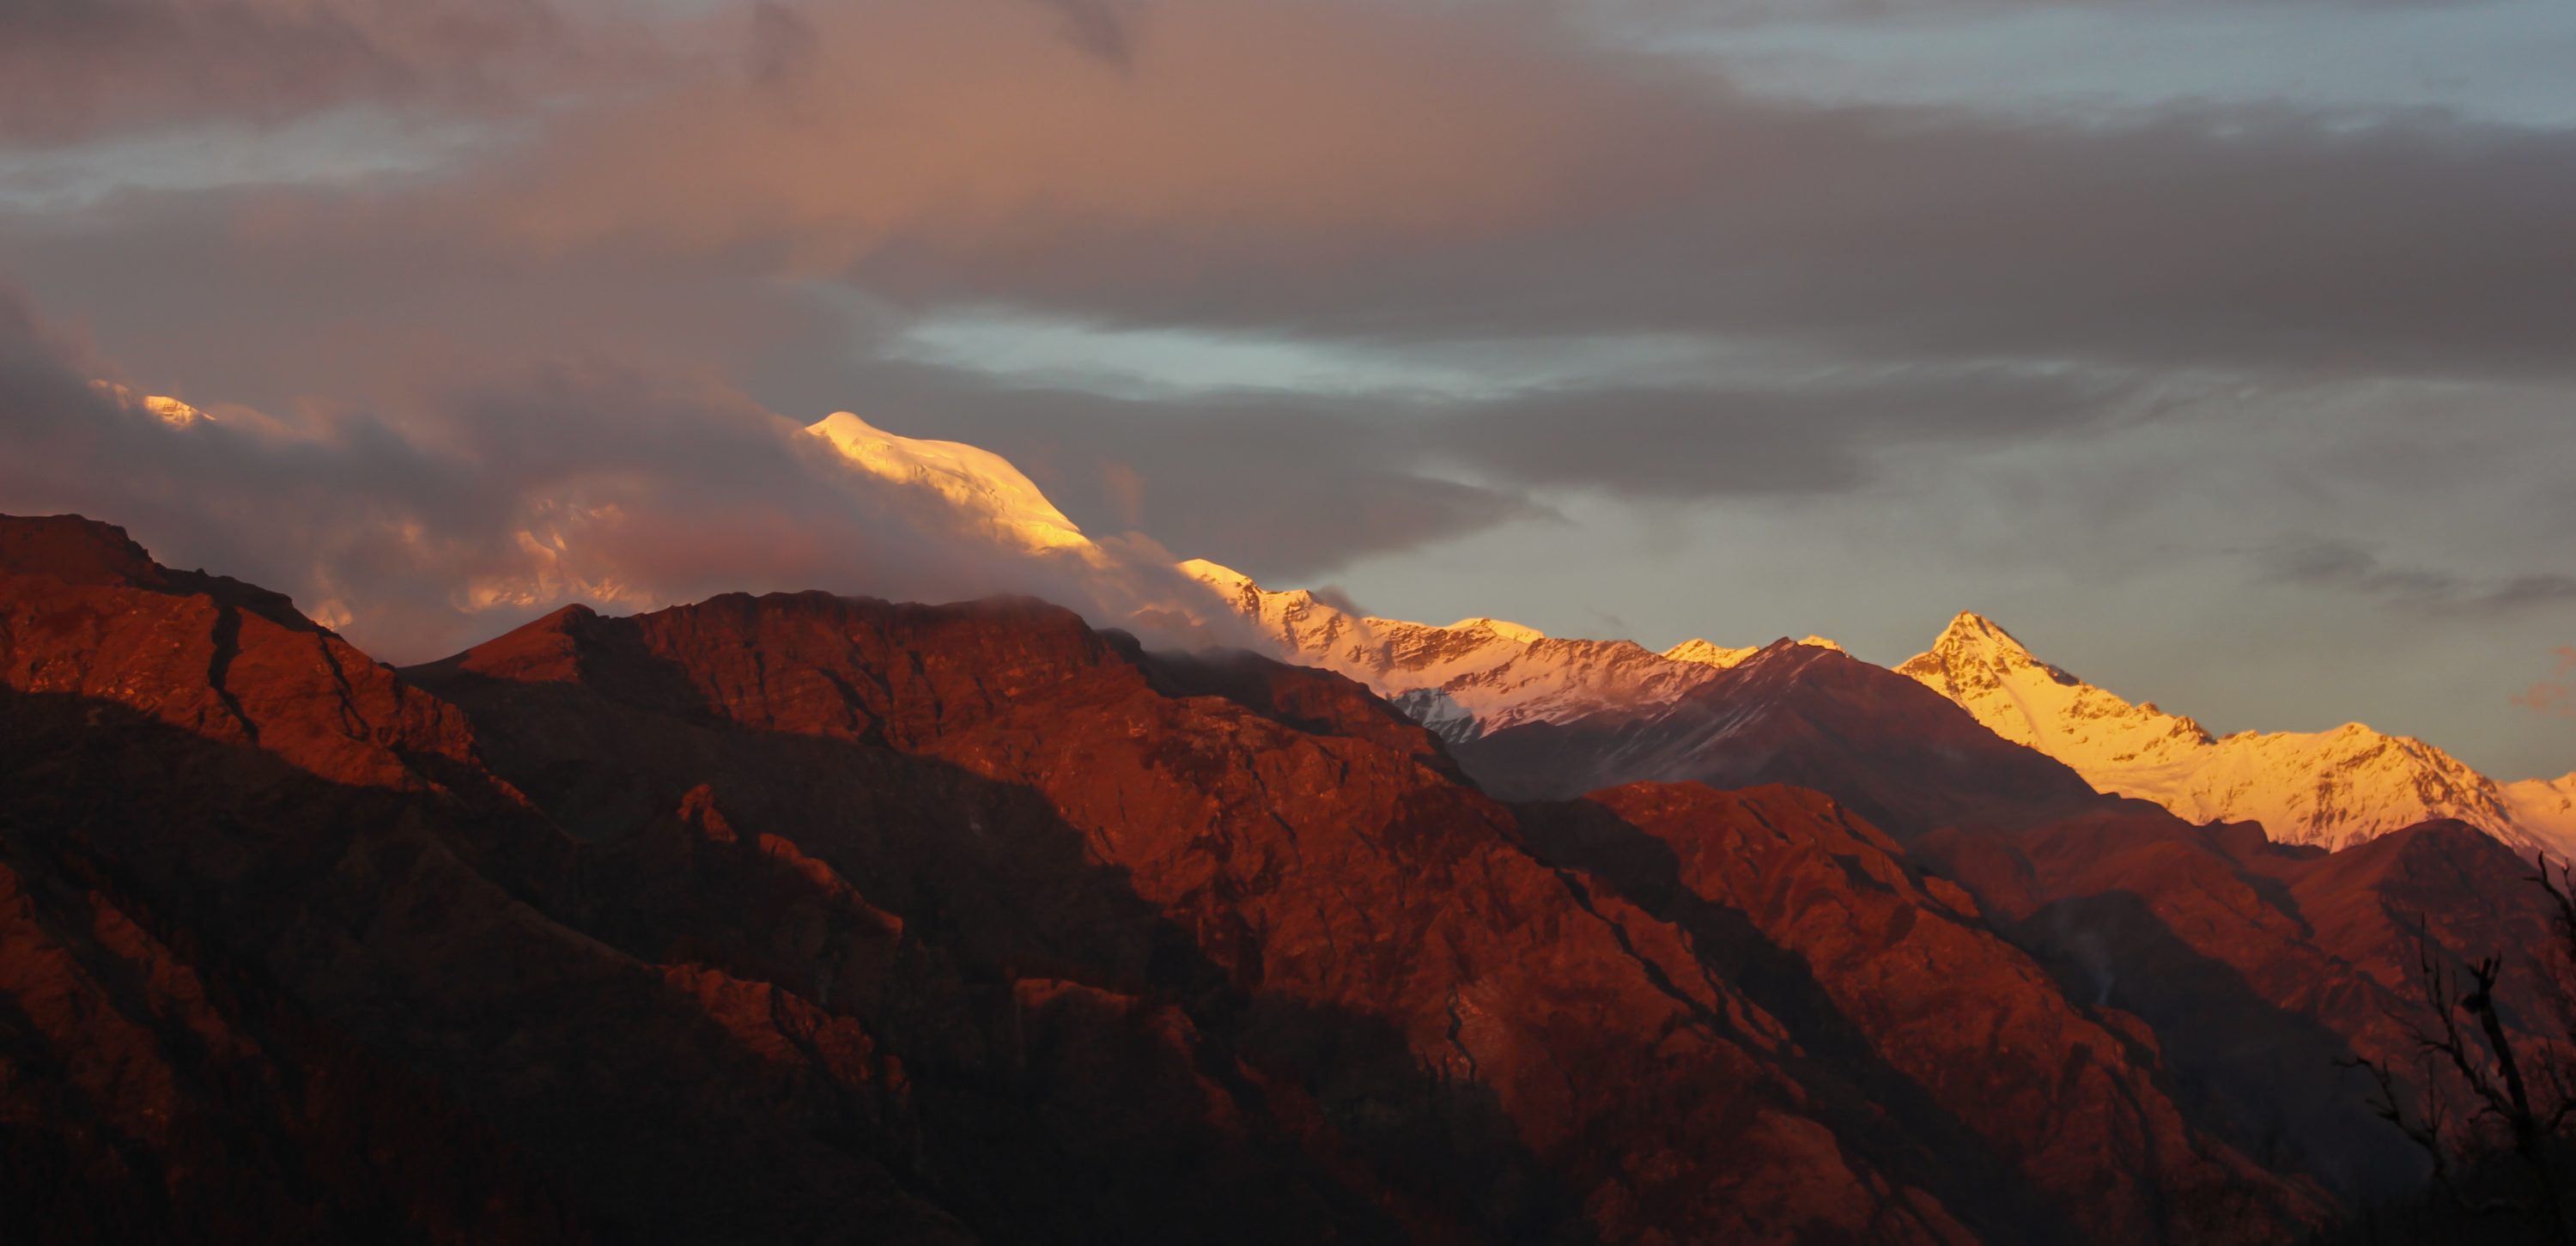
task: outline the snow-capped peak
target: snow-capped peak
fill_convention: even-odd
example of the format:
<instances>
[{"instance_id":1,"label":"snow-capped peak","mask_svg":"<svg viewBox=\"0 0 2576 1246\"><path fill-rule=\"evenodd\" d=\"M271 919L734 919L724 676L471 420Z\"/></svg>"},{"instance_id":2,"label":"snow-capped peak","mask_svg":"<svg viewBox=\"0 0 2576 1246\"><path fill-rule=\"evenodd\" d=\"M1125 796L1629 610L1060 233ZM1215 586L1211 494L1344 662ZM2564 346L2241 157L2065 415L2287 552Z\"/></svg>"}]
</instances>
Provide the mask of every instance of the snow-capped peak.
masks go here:
<instances>
[{"instance_id":1,"label":"snow-capped peak","mask_svg":"<svg viewBox=\"0 0 2576 1246\"><path fill-rule=\"evenodd\" d=\"M211 422L212 417L182 400L164 395L141 394L123 385L103 380L91 381L92 387L130 407L138 408L155 416L175 427L187 427L202 422Z\"/></svg>"},{"instance_id":2,"label":"snow-capped peak","mask_svg":"<svg viewBox=\"0 0 2576 1246\"><path fill-rule=\"evenodd\" d=\"M971 520L1005 543L1027 552L1094 554L1097 548L1023 473L1000 455L963 443L901 437L878 430L855 414L843 410L807 427L807 431L832 444L854 466L886 480L926 487L946 498Z\"/></svg>"},{"instance_id":3,"label":"snow-capped peak","mask_svg":"<svg viewBox=\"0 0 2576 1246\"><path fill-rule=\"evenodd\" d=\"M1962 611L1952 619L1934 643L1932 652L1959 654L1977 653L2000 657L2036 661L2029 649L2000 625L1975 612Z\"/></svg>"},{"instance_id":4,"label":"snow-capped peak","mask_svg":"<svg viewBox=\"0 0 2576 1246\"><path fill-rule=\"evenodd\" d=\"M2196 822L2259 821L2273 839L2339 848L2431 818L2451 817L2476 825L2521 850L2542 846L2563 854L2576 843L2576 783L2563 793L2546 784L2516 785L2512 796L2447 753L2419 740L2388 735L2357 723L2315 733L2238 733L2217 739L2190 718L2169 714L2152 703L2132 703L2040 659L2002 627L1974 613L1961 613L1929 650L1896 668L1965 708L1991 731L2055 757L2103 791L2150 800ZM2566 809L2562 822L2550 822L2552 808Z\"/></svg>"},{"instance_id":5,"label":"snow-capped peak","mask_svg":"<svg viewBox=\"0 0 2576 1246\"><path fill-rule=\"evenodd\" d=\"M2503 784L2502 794L2515 822L2537 836L2558 844L2562 855L2576 856L2576 771L2555 779L2529 779Z\"/></svg>"},{"instance_id":6,"label":"snow-capped peak","mask_svg":"<svg viewBox=\"0 0 2576 1246\"><path fill-rule=\"evenodd\" d=\"M1346 612L1302 590L1271 591L1229 568L1204 560L1189 560L1179 569L1207 586L1264 634L1291 660L1340 672L1371 687L1433 730L1454 741L1525 722L1564 721L1596 713L1663 704L1716 675L1714 667L1660 656L1630 642L1550 638L1536 628L1487 617L1471 617L1445 627Z\"/></svg>"},{"instance_id":7,"label":"snow-capped peak","mask_svg":"<svg viewBox=\"0 0 2576 1246\"><path fill-rule=\"evenodd\" d=\"M1703 638L1694 638L1675 645L1663 652L1662 656L1670 660L1698 664L1720 669L1727 669L1741 664L1761 651L1758 646L1736 647L1719 646Z\"/></svg>"},{"instance_id":8,"label":"snow-capped peak","mask_svg":"<svg viewBox=\"0 0 2576 1246\"><path fill-rule=\"evenodd\" d=\"M1176 566L1183 574L1226 592L1237 592L1258 587L1251 578L1233 569L1205 559L1192 558L1181 562Z\"/></svg>"},{"instance_id":9,"label":"snow-capped peak","mask_svg":"<svg viewBox=\"0 0 2576 1246\"><path fill-rule=\"evenodd\" d=\"M1737 667L1764 651L1762 646L1733 647L1719 646L1705 639L1693 638L1663 651L1662 656L1670 660L1706 666L1721 670ZM1793 643L1800 646L1818 648L1847 653L1844 646L1832 640L1812 634Z\"/></svg>"},{"instance_id":10,"label":"snow-capped peak","mask_svg":"<svg viewBox=\"0 0 2576 1246\"><path fill-rule=\"evenodd\" d=\"M1529 644L1546 638L1545 633L1537 629L1509 621L1480 616L1458 620L1445 630L1482 630L1503 638Z\"/></svg>"}]
</instances>

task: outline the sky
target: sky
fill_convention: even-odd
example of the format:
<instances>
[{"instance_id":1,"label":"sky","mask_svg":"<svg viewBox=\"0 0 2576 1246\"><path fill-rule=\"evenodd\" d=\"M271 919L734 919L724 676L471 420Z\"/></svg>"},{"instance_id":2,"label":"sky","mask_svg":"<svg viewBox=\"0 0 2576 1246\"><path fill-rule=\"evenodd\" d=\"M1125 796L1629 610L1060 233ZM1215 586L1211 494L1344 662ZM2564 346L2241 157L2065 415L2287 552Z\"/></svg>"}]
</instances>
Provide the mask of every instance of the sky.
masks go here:
<instances>
[{"instance_id":1,"label":"sky","mask_svg":"<svg viewBox=\"0 0 2576 1246\"><path fill-rule=\"evenodd\" d=\"M268 582L390 660L431 658L572 597L633 608L743 587L935 597L1011 588L1108 614L1157 594L1168 557L1210 557L1277 587L1329 587L1394 618L1508 617L1560 634L1748 644L1818 632L1892 665L1974 609L2081 676L2225 731L2371 725L2432 740L2501 779L2576 770L2576 75L2576 6L2543 0L30 0L0 7L0 512L79 511L124 524L166 559ZM793 431L842 408L896 433L974 442L1010 457L1120 558L1096 583L995 554L904 500L855 486ZM185 398L215 420L174 430L89 380Z\"/></svg>"}]
</instances>

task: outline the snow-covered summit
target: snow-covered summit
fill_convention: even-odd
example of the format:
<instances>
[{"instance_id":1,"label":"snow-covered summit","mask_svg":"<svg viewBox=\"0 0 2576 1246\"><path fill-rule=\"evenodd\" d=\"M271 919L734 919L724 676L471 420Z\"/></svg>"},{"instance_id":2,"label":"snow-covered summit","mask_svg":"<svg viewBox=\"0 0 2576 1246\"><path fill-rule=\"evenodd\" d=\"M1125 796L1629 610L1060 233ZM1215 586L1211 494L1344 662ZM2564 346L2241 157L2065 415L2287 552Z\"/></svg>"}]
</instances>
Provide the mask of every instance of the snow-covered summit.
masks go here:
<instances>
[{"instance_id":1,"label":"snow-covered summit","mask_svg":"<svg viewBox=\"0 0 2576 1246\"><path fill-rule=\"evenodd\" d=\"M126 386L103 380L91 381L93 388L127 406L147 412L175 427L185 427L209 421L213 418L199 409L175 397L140 393Z\"/></svg>"},{"instance_id":2,"label":"snow-covered summit","mask_svg":"<svg viewBox=\"0 0 2576 1246\"><path fill-rule=\"evenodd\" d=\"M925 487L945 497L971 521L1004 544L1024 552L1096 555L1094 543L1024 474L1001 455L964 443L902 437L880 431L846 410L807 427L807 431L829 442L856 467L888 480Z\"/></svg>"},{"instance_id":3,"label":"snow-covered summit","mask_svg":"<svg viewBox=\"0 0 2576 1246\"><path fill-rule=\"evenodd\" d=\"M1702 665L1722 670L1739 666L1764 651L1764 646L1726 647L1699 637L1674 645L1660 655L1670 660ZM1794 643L1802 646L1848 653L1844 646L1832 640L1812 634Z\"/></svg>"},{"instance_id":4,"label":"snow-covered summit","mask_svg":"<svg viewBox=\"0 0 2576 1246\"><path fill-rule=\"evenodd\" d=\"M1896 668L1962 706L1990 730L2063 761L2100 790L2153 801L2194 822L2255 821L2274 839L2340 848L2432 818L2455 818L2481 828L2522 852L2542 847L2563 854L2576 844L2576 781L2563 790L2534 781L2507 790L2433 745L2354 724L2314 733L2241 733L2215 738L2195 720L2124 699L2040 659L2002 627L1974 613L1955 617L1931 649Z\"/></svg>"},{"instance_id":5,"label":"snow-covered summit","mask_svg":"<svg viewBox=\"0 0 2576 1246\"><path fill-rule=\"evenodd\" d=\"M2555 779L2527 779L2504 784L2501 792L2516 823L2538 836L2561 846L2562 853L2576 857L2576 771Z\"/></svg>"},{"instance_id":6,"label":"snow-covered summit","mask_svg":"<svg viewBox=\"0 0 2576 1246\"><path fill-rule=\"evenodd\" d=\"M1546 638L1545 633L1537 629L1513 622L1480 616L1463 619L1449 625L1447 630L1480 630L1524 644L1532 643Z\"/></svg>"},{"instance_id":7,"label":"snow-covered summit","mask_svg":"<svg viewBox=\"0 0 2576 1246\"><path fill-rule=\"evenodd\" d=\"M1532 721L1564 721L1606 711L1661 705L1716 676L1717 667L1656 654L1632 642L1555 638L1521 624L1484 617L1467 618L1446 627L1349 613L1303 590L1269 591L1238 572L1203 559L1180 563L1180 570L1205 584L1293 660L1337 671L1370 686L1427 726L1454 741Z\"/></svg>"},{"instance_id":8,"label":"snow-covered summit","mask_svg":"<svg viewBox=\"0 0 2576 1246\"><path fill-rule=\"evenodd\" d=\"M2160 776L2176 766L2190 767L2198 749L2212 742L2208 732L2191 719L2164 713L2152 704L2134 705L2042 660L2000 626L1978 614L1963 611L1950 622L1931 649L1896 668L1963 706L1999 736L2042 750L2092 778L2095 771L2116 772L2131 778L2144 771Z\"/></svg>"},{"instance_id":9,"label":"snow-covered summit","mask_svg":"<svg viewBox=\"0 0 2576 1246\"><path fill-rule=\"evenodd\" d=\"M1703 638L1695 638L1675 645L1663 652L1662 656L1670 660L1699 664L1723 670L1738 666L1761 651L1760 646L1733 647L1720 646Z\"/></svg>"}]
</instances>

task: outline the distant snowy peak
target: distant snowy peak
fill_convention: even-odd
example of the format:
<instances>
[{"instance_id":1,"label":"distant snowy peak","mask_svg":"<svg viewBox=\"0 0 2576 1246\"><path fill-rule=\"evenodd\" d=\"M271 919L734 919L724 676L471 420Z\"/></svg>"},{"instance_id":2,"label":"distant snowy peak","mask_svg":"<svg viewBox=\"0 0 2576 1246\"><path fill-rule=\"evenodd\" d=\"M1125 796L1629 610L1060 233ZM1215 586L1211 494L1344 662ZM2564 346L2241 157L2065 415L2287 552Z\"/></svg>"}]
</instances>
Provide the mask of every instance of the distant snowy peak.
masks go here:
<instances>
[{"instance_id":1,"label":"distant snowy peak","mask_svg":"<svg viewBox=\"0 0 2576 1246\"><path fill-rule=\"evenodd\" d=\"M962 443L902 437L880 431L846 410L807 427L807 431L832 444L852 465L882 479L929 489L945 498L970 521L1004 545L1029 553L1066 553L1098 558L1097 547L1027 476L1000 455Z\"/></svg>"},{"instance_id":2,"label":"distant snowy peak","mask_svg":"<svg viewBox=\"0 0 2576 1246\"><path fill-rule=\"evenodd\" d=\"M2100 790L2152 801L2196 822L2254 821L2276 840L2341 848L2432 818L2455 818L2479 827L2522 852L2541 847L2563 855L2576 841L2576 775L2563 785L2516 784L2513 795L2433 745L2354 724L2315 733L2241 733L2217 739L2191 719L2130 702L2040 659L2004 629L1981 616L1965 612L1953 620L1932 648L1896 668L1960 705L1996 734L2048 754L2075 770Z\"/></svg>"},{"instance_id":3,"label":"distant snowy peak","mask_svg":"<svg viewBox=\"0 0 2576 1246\"><path fill-rule=\"evenodd\" d=\"M1705 639L1695 638L1670 647L1660 655L1669 660L1706 666L1721 670L1731 669L1748 661L1765 651L1765 646L1728 647L1718 645ZM1844 646L1837 642L1817 635L1810 635L1793 643L1798 646L1848 653Z\"/></svg>"},{"instance_id":4,"label":"distant snowy peak","mask_svg":"<svg viewBox=\"0 0 2576 1246\"><path fill-rule=\"evenodd\" d=\"M1350 614L1299 590L1270 591L1230 568L1202 560L1180 563L1180 570L1207 585L1293 660L1337 671L1371 687L1411 716L1445 737L1456 741L1530 721L1567 721L1593 714L1661 705L1715 676L1717 666L1656 654L1632 642L1555 638L1524 625L1480 616L1444 626Z\"/></svg>"},{"instance_id":5,"label":"distant snowy peak","mask_svg":"<svg viewBox=\"0 0 2576 1246\"><path fill-rule=\"evenodd\" d=\"M2515 821L2535 834L2562 846L2569 855L2576 855L2576 773L2571 773L2554 780L2528 779L2505 784L2502 789L2503 797Z\"/></svg>"},{"instance_id":6,"label":"distant snowy peak","mask_svg":"<svg viewBox=\"0 0 2576 1246\"><path fill-rule=\"evenodd\" d=\"M102 380L90 382L94 388L126 406L144 411L175 427L187 427L203 422L211 422L212 417L190 404L169 396L142 394L122 385Z\"/></svg>"},{"instance_id":7,"label":"distant snowy peak","mask_svg":"<svg viewBox=\"0 0 2576 1246\"><path fill-rule=\"evenodd\" d=\"M1705 639L1695 638L1676 645L1664 651L1662 656L1670 660L1703 665L1722 670L1740 665L1762 651L1758 646L1736 647L1719 646Z\"/></svg>"},{"instance_id":8,"label":"distant snowy peak","mask_svg":"<svg viewBox=\"0 0 2576 1246\"><path fill-rule=\"evenodd\" d=\"M1527 645L1546 638L1545 633L1518 623L1483 617L1471 617L1454 623L1444 630L1457 631L1484 631L1505 639Z\"/></svg>"},{"instance_id":9,"label":"distant snowy peak","mask_svg":"<svg viewBox=\"0 0 2576 1246\"><path fill-rule=\"evenodd\" d=\"M2003 628L1978 614L1964 612L1954 618L1931 648L1896 669L1953 700L2002 737L2039 749L2091 778L2096 770L2120 772L2124 777L2183 764L2212 738L2192 719L2165 713L2152 704L2135 705L2040 659Z\"/></svg>"}]
</instances>

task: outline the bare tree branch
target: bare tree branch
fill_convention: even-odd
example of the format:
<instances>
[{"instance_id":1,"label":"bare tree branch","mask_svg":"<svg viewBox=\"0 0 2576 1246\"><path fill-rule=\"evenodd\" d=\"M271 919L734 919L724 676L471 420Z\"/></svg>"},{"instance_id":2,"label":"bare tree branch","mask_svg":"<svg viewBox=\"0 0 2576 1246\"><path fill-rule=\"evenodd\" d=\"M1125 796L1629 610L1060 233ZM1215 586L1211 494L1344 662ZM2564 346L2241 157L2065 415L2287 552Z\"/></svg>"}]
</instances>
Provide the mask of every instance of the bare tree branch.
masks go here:
<instances>
[{"instance_id":1,"label":"bare tree branch","mask_svg":"<svg viewBox=\"0 0 2576 1246\"><path fill-rule=\"evenodd\" d=\"M2552 1169L2551 1154L2559 1130L2576 1112L2565 1057L2555 1043L2537 1044L2537 1082L2548 1094L2546 1103L2535 1100L2533 1078L2507 1024L2495 993L2505 971L2502 956L2493 955L2453 969L2419 916L2415 924L2417 951L2415 981L2423 1006L2420 1015L2391 1015L2424 1061L2421 1109L2411 1114L2403 1103L2400 1081L2391 1067L2364 1057L2349 1062L2369 1072L2377 1087L2370 1107L2430 1155L2436 1184L2455 1205L2478 1215L2517 1215L2539 1218L2562 1246L2576 1246ZM2537 1203L2499 1197L2472 1201L2452 1175L2456 1159L2492 1149L2508 1150L2537 1178ZM2562 865L2554 878L2544 858L2537 878L2556 906L2564 967L2552 966L2552 976L2576 977L2576 878ZM2443 1072L2447 1068L2475 1105L2456 1138L2449 1129ZM2477 1123L2490 1121L2505 1145L2499 1148L2481 1145Z\"/></svg>"}]
</instances>

